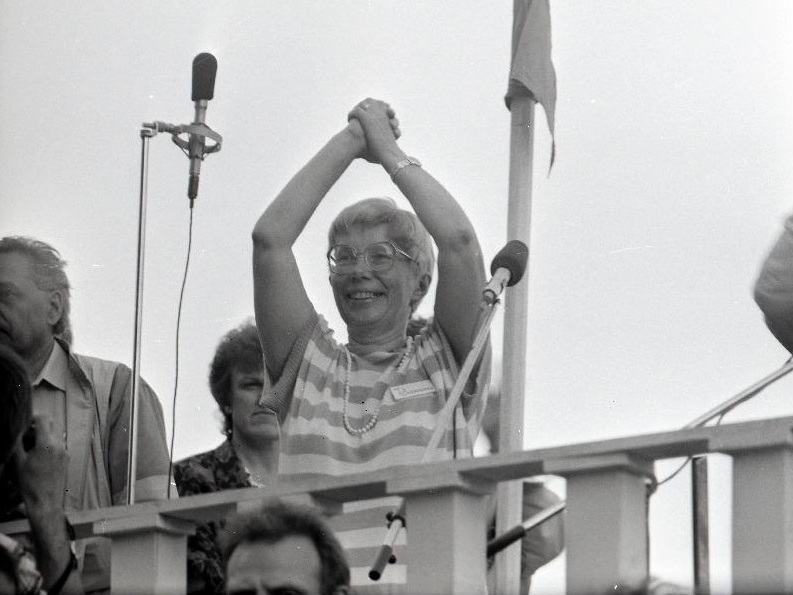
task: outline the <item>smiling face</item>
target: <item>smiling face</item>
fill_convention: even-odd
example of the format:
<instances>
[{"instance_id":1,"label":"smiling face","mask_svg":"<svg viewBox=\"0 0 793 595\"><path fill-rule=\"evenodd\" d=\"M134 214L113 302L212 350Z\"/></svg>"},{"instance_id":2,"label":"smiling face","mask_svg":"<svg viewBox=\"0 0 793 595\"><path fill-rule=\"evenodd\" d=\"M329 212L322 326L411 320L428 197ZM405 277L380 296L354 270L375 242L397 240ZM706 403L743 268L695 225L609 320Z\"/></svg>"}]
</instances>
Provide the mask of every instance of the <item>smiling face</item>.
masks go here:
<instances>
[{"instance_id":1,"label":"smiling face","mask_svg":"<svg viewBox=\"0 0 793 595\"><path fill-rule=\"evenodd\" d=\"M426 290L419 281L415 263L401 256L396 256L392 268L385 271L373 271L363 257L359 258L354 269L348 274L330 274L330 281L339 313L347 325L349 335L360 342L371 343L381 337L397 334L403 337L408 320L411 314L411 301ZM393 241L386 225L367 227L357 226L350 227L349 232L338 234L335 239L335 243L351 246L360 254L371 244L386 241Z\"/></svg>"},{"instance_id":2,"label":"smiling face","mask_svg":"<svg viewBox=\"0 0 793 595\"><path fill-rule=\"evenodd\" d=\"M31 263L24 254L10 252L0 254L0 341L13 349L28 363L36 362L44 354L48 355L51 348L54 334L53 327L60 318L62 310L62 297L58 291L46 291L39 288L36 283L31 268Z\"/></svg>"},{"instance_id":3,"label":"smiling face","mask_svg":"<svg viewBox=\"0 0 793 595\"><path fill-rule=\"evenodd\" d=\"M258 405L265 383L263 370L244 370L234 366L231 371L230 383L231 387L231 401L233 430L235 437L246 441L277 440L279 436L279 427L275 413Z\"/></svg>"}]
</instances>

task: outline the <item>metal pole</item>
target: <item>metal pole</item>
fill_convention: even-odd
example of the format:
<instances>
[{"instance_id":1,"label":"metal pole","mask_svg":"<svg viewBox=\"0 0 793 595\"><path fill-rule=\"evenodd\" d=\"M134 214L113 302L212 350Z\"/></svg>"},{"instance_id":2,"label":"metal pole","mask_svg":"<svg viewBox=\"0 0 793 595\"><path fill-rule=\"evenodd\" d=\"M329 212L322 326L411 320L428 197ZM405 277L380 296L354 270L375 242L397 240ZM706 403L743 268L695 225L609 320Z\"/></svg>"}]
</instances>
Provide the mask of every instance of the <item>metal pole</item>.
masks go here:
<instances>
[{"instance_id":1,"label":"metal pole","mask_svg":"<svg viewBox=\"0 0 793 595\"><path fill-rule=\"evenodd\" d=\"M708 471L707 460L705 456L693 457L692 466L692 490L694 570L694 594L699 595L710 595L709 567L709 520L708 509L709 505L708 496Z\"/></svg>"},{"instance_id":2,"label":"metal pole","mask_svg":"<svg viewBox=\"0 0 793 595\"><path fill-rule=\"evenodd\" d=\"M149 139L157 132L145 127L141 131L141 163L138 226L137 264L133 355L132 366L132 393L130 401L129 436L127 475L127 505L135 504L135 489L138 440L138 404L141 378L140 373L140 363L143 301L143 279L144 271L145 239L149 146Z\"/></svg>"}]
</instances>

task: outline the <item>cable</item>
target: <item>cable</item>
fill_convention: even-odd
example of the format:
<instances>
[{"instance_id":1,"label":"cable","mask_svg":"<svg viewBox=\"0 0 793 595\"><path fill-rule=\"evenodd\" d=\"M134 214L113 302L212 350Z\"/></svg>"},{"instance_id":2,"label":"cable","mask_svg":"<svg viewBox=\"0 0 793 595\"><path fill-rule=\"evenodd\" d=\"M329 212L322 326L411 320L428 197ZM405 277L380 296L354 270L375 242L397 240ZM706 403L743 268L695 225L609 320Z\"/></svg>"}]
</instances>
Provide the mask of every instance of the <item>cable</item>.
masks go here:
<instances>
[{"instance_id":1,"label":"cable","mask_svg":"<svg viewBox=\"0 0 793 595\"><path fill-rule=\"evenodd\" d=\"M677 475L693 460L694 456L688 456L681 466L668 476L664 479L656 483L655 488L656 489L665 483L669 481ZM722 422L725 416L733 408L730 408L720 413L714 425L714 426L719 426Z\"/></svg>"},{"instance_id":2,"label":"cable","mask_svg":"<svg viewBox=\"0 0 793 595\"><path fill-rule=\"evenodd\" d=\"M171 496L171 478L173 470L173 457L175 437L176 421L176 409L179 374L179 344L181 317L183 301L189 267L192 243L193 221L193 200L190 200L190 211L188 235L188 245L183 278L181 286L178 306L175 343L175 374L174 389L172 403L172 415L171 438L169 453L168 485L167 496L169 500Z\"/></svg>"},{"instance_id":3,"label":"cable","mask_svg":"<svg viewBox=\"0 0 793 595\"><path fill-rule=\"evenodd\" d=\"M693 456L689 456L676 470L663 480L657 482L654 487L653 492L659 487L665 483L669 481L676 476L693 460Z\"/></svg>"}]
</instances>

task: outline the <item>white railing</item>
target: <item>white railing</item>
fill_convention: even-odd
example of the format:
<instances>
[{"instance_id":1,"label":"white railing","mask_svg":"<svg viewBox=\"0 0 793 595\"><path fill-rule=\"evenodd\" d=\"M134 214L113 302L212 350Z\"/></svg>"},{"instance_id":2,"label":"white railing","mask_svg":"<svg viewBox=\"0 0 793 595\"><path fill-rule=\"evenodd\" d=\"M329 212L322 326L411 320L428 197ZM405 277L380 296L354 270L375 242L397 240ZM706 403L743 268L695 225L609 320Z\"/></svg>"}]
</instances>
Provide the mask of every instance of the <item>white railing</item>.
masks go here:
<instances>
[{"instance_id":1,"label":"white railing","mask_svg":"<svg viewBox=\"0 0 793 595\"><path fill-rule=\"evenodd\" d=\"M648 578L647 483L657 460L709 453L725 453L733 458L732 565L733 593L793 593L793 417L789 417L638 436L496 455L492 457L422 465L306 482L282 482L271 487L234 490L168 501L146 503L68 514L79 537L102 536L112 539L112 594L167 594L185 592L186 538L196 522L223 518L235 510L255 508L265 495L308 501L323 508L331 516L340 512L342 503L388 495L404 496L411 540L407 556L407 593L474 594L485 582L486 515L485 500L499 482L549 474L566 478L567 503L565 522L567 592L572 594L613 593L616 587L637 588ZM0 531L9 534L25 533L28 524L22 521L0 525Z\"/></svg>"}]
</instances>

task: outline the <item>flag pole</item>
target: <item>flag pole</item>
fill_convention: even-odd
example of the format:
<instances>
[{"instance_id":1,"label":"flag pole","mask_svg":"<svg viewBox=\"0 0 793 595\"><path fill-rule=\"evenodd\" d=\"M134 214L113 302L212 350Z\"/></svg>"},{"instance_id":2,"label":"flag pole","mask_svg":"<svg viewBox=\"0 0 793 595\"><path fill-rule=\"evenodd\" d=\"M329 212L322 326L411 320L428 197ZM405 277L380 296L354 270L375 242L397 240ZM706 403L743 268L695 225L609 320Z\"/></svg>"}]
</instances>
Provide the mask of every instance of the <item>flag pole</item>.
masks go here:
<instances>
[{"instance_id":1,"label":"flag pole","mask_svg":"<svg viewBox=\"0 0 793 595\"><path fill-rule=\"evenodd\" d=\"M504 453L523 450L523 426L527 352L526 340L529 279L509 290L505 295L501 398L499 417L499 452ZM511 102L510 155L507 226L507 238L520 240L530 247L530 231L533 171L534 109L536 103L532 97L514 97ZM522 521L522 481L500 482L497 491L497 513L496 533L501 534ZM521 550L513 547L505 550L495 559L496 585L495 592L507 594L519 593ZM527 264L526 275L530 272Z\"/></svg>"},{"instance_id":2,"label":"flag pole","mask_svg":"<svg viewBox=\"0 0 793 595\"><path fill-rule=\"evenodd\" d=\"M556 95L556 79L551 57L551 30L549 0L513 0L512 59L506 103L511 115L507 231L508 240L518 239L530 247L530 234L532 203L535 105L539 102L543 106L550 131L553 138ZM502 395L499 416L499 452L504 453L522 450L524 441L523 425L527 361L528 281L505 291L504 328L502 365ZM497 491L496 534L504 533L522 521L523 497L522 481L500 482ZM495 592L507 595L520 593L521 548L511 547L504 550L495 559ZM551 165L554 159L555 147L552 139ZM526 275L530 271L527 262Z\"/></svg>"}]
</instances>

